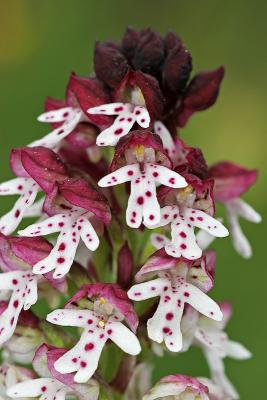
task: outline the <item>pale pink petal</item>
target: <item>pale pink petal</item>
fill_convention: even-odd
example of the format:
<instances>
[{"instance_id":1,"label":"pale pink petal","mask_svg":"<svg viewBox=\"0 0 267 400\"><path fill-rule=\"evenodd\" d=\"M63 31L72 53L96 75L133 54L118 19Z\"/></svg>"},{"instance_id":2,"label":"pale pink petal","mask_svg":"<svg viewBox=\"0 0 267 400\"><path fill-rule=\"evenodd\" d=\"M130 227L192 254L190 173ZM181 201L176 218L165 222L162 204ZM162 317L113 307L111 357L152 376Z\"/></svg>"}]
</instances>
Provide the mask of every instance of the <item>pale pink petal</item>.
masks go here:
<instances>
[{"instance_id":1,"label":"pale pink petal","mask_svg":"<svg viewBox=\"0 0 267 400\"><path fill-rule=\"evenodd\" d=\"M57 325L66 326L75 326L82 327L87 325L89 319L92 320L92 323L96 323L97 319L95 318L94 313L89 310L64 309L58 309L48 314L46 318L49 322Z\"/></svg>"},{"instance_id":2,"label":"pale pink petal","mask_svg":"<svg viewBox=\"0 0 267 400\"><path fill-rule=\"evenodd\" d=\"M227 207L231 207L232 210L236 212L236 214L242 217L248 221L250 222L257 223L261 222L262 219L259 213L258 213L248 204L244 201L238 198L226 202L227 206Z\"/></svg>"},{"instance_id":3,"label":"pale pink petal","mask_svg":"<svg viewBox=\"0 0 267 400\"><path fill-rule=\"evenodd\" d=\"M113 342L125 352L131 355L136 355L140 353L141 351L141 347L138 339L134 333L128 328L120 322L110 322L107 326L107 330L108 336Z\"/></svg>"},{"instance_id":4,"label":"pale pink petal","mask_svg":"<svg viewBox=\"0 0 267 400\"><path fill-rule=\"evenodd\" d=\"M171 225L171 233L172 239L171 244L167 244L165 247L166 253L172 256L179 257L180 254L187 259L192 260L200 258L202 254L202 251L197 244L193 228L191 224L189 224L180 217L178 216L175 220Z\"/></svg>"},{"instance_id":5,"label":"pale pink petal","mask_svg":"<svg viewBox=\"0 0 267 400\"><path fill-rule=\"evenodd\" d=\"M58 145L61 140L62 140L72 132L81 120L83 115L82 116L82 111L78 110L79 111L75 110L72 116L68 119L59 127L55 129L51 132L42 138L33 142L27 146L31 147L42 146L50 148L52 148Z\"/></svg>"},{"instance_id":6,"label":"pale pink petal","mask_svg":"<svg viewBox=\"0 0 267 400\"><path fill-rule=\"evenodd\" d=\"M24 186L24 192L15 203L12 209L6 214L0 218L0 230L3 234L8 235L14 232L20 223L24 216L25 211L34 203L36 197L39 190L39 186L32 180L29 180Z\"/></svg>"},{"instance_id":7,"label":"pale pink petal","mask_svg":"<svg viewBox=\"0 0 267 400\"><path fill-rule=\"evenodd\" d=\"M78 383L84 383L88 381L96 371L101 353L106 340L105 338L99 340L99 335L97 335L97 332L88 333L85 331L82 335L79 342L69 351L56 361L54 366L57 371L63 374L72 372L76 372L74 377L74 381Z\"/></svg>"},{"instance_id":8,"label":"pale pink petal","mask_svg":"<svg viewBox=\"0 0 267 400\"><path fill-rule=\"evenodd\" d=\"M163 185L170 187L177 188L183 188L187 186L187 182L186 181L181 175L173 171L166 167L158 165L153 164L149 164L148 169L152 177L157 181Z\"/></svg>"},{"instance_id":9,"label":"pale pink petal","mask_svg":"<svg viewBox=\"0 0 267 400\"><path fill-rule=\"evenodd\" d=\"M63 227L60 234L58 237L56 244L48 256L37 263L33 268L33 272L37 274L44 274L54 269L53 278L58 279L67 274L71 267L75 257L76 250L78 246L79 242L80 232L77 223L72 229L71 222L66 220L64 228ZM75 243L73 240L74 237Z\"/></svg>"},{"instance_id":10,"label":"pale pink petal","mask_svg":"<svg viewBox=\"0 0 267 400\"><path fill-rule=\"evenodd\" d=\"M131 288L127 293L129 298L133 300L138 301L144 300L158 296L163 292L164 287L166 284L166 280L164 279L159 278L150 281L134 285Z\"/></svg>"},{"instance_id":11,"label":"pale pink petal","mask_svg":"<svg viewBox=\"0 0 267 400\"><path fill-rule=\"evenodd\" d=\"M136 106L133 111L133 114L135 118L137 123L143 128L148 128L150 124L150 117L148 112L146 108L141 106Z\"/></svg>"},{"instance_id":12,"label":"pale pink petal","mask_svg":"<svg viewBox=\"0 0 267 400\"><path fill-rule=\"evenodd\" d=\"M91 223L84 216L77 221L79 227L79 223L82 228L80 232L81 237L84 243L89 250L94 251L98 248L100 242L98 237Z\"/></svg>"},{"instance_id":13,"label":"pale pink petal","mask_svg":"<svg viewBox=\"0 0 267 400\"><path fill-rule=\"evenodd\" d=\"M131 105L127 103L123 103L117 102L118 103L113 103L103 104L103 105L87 109L88 113L98 115L118 115L123 112L132 110L131 109Z\"/></svg>"},{"instance_id":14,"label":"pale pink petal","mask_svg":"<svg viewBox=\"0 0 267 400\"><path fill-rule=\"evenodd\" d=\"M43 236L57 232L59 232L65 224L65 219L64 214L58 214L54 216L49 218L45 220L29 226L23 230L19 231L19 235L24 236L34 237L35 236Z\"/></svg>"},{"instance_id":15,"label":"pale pink petal","mask_svg":"<svg viewBox=\"0 0 267 400\"><path fill-rule=\"evenodd\" d=\"M101 179L97 184L101 187L105 187L112 186L126 182L132 180L133 176L135 176L138 172L139 168L138 164L132 164L123 167L107 175Z\"/></svg>"},{"instance_id":16,"label":"pale pink petal","mask_svg":"<svg viewBox=\"0 0 267 400\"><path fill-rule=\"evenodd\" d=\"M188 303L198 311L202 314L208 317L217 321L221 321L223 317L223 315L221 311L219 306L208 296L199 289L196 287L190 284L189 283L185 293L184 294L187 303Z\"/></svg>"},{"instance_id":17,"label":"pale pink petal","mask_svg":"<svg viewBox=\"0 0 267 400\"><path fill-rule=\"evenodd\" d=\"M97 136L96 143L99 146L115 146L122 137L128 134L135 122L135 120L131 112L124 112L126 113L122 113L117 117L112 125L103 131Z\"/></svg>"},{"instance_id":18,"label":"pale pink petal","mask_svg":"<svg viewBox=\"0 0 267 400\"><path fill-rule=\"evenodd\" d=\"M164 149L171 158L176 154L176 149L175 144L172 138L170 133L163 123L159 121L156 121L154 125L154 129L155 133L159 135L162 141Z\"/></svg>"},{"instance_id":19,"label":"pale pink petal","mask_svg":"<svg viewBox=\"0 0 267 400\"><path fill-rule=\"evenodd\" d=\"M228 214L229 228L233 245L235 249L242 257L246 258L250 258L252 255L252 249L250 244L248 240L244 234L238 220L238 216L236 214L231 208L231 207L226 206L227 208Z\"/></svg>"},{"instance_id":20,"label":"pale pink petal","mask_svg":"<svg viewBox=\"0 0 267 400\"><path fill-rule=\"evenodd\" d=\"M217 237L224 237L228 235L229 235L229 233L226 227L219 221L202 211L189 208L185 208L187 209L183 212L185 219L191 223L195 226L208 232L208 233Z\"/></svg>"},{"instance_id":21,"label":"pale pink petal","mask_svg":"<svg viewBox=\"0 0 267 400\"><path fill-rule=\"evenodd\" d=\"M73 116L74 110L72 107L66 107L59 109L50 111L43 113L37 117L37 120L40 122L45 122L50 123L61 122L69 119L72 114Z\"/></svg>"},{"instance_id":22,"label":"pale pink petal","mask_svg":"<svg viewBox=\"0 0 267 400\"><path fill-rule=\"evenodd\" d=\"M240 343L233 341L229 340L225 343L225 347L227 356L231 357L231 358L239 360L243 360L251 358L252 356L251 352L244 346Z\"/></svg>"},{"instance_id":23,"label":"pale pink petal","mask_svg":"<svg viewBox=\"0 0 267 400\"><path fill-rule=\"evenodd\" d=\"M0 186L0 195L6 195L23 194L25 190L25 184L27 188L28 186L29 179L25 178L17 178L1 183Z\"/></svg>"}]
</instances>

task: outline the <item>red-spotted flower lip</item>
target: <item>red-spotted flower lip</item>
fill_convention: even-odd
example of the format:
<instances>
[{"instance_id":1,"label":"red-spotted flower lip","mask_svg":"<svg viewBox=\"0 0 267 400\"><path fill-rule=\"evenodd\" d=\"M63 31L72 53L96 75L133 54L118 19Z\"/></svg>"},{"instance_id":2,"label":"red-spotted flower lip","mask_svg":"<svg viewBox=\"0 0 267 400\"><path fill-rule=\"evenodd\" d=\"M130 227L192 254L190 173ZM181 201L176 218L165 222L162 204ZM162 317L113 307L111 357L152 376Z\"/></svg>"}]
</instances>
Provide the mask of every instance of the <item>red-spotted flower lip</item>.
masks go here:
<instances>
[{"instance_id":1,"label":"red-spotted flower lip","mask_svg":"<svg viewBox=\"0 0 267 400\"><path fill-rule=\"evenodd\" d=\"M131 301L128 297L126 292L117 284L105 283L96 283L82 286L82 288L66 303L65 308L85 297L90 298L103 298L111 304L124 316L126 321L134 333L138 326L138 318Z\"/></svg>"},{"instance_id":2,"label":"red-spotted flower lip","mask_svg":"<svg viewBox=\"0 0 267 400\"><path fill-rule=\"evenodd\" d=\"M158 135L153 134L149 131L141 130L134 131L133 132L120 140L116 148L114 156L110 167L110 171L112 172L126 164L125 157L125 151L136 146L143 146L146 148L152 148L156 154L156 158L157 162L169 168L172 168L172 162L163 148L161 140Z\"/></svg>"},{"instance_id":3,"label":"red-spotted flower lip","mask_svg":"<svg viewBox=\"0 0 267 400\"><path fill-rule=\"evenodd\" d=\"M174 375L171 375L163 377L160 381L160 383L175 383L184 385L186 387L190 387L194 392L195 393L203 392L204 393L208 393L208 388L197 380L198 379L194 378L184 375L178 374Z\"/></svg>"},{"instance_id":4,"label":"red-spotted flower lip","mask_svg":"<svg viewBox=\"0 0 267 400\"><path fill-rule=\"evenodd\" d=\"M215 182L214 187L214 195L216 200L223 202L239 197L249 189L255 182L257 178L257 170L253 169L254 170L248 169L228 161L223 161L217 163L212 166L209 171L209 175L213 178Z\"/></svg>"},{"instance_id":5,"label":"red-spotted flower lip","mask_svg":"<svg viewBox=\"0 0 267 400\"><path fill-rule=\"evenodd\" d=\"M214 280L215 265L216 255L215 251L210 250L204 252L202 257L197 260L189 260L183 257L176 258L167 254L163 247L151 255L147 262L145 263L137 273L135 277L137 282L140 282L149 279L159 273L159 272L168 270L176 267L180 264L185 264L188 268L188 274L191 281L204 292L208 292L213 288Z\"/></svg>"}]
</instances>

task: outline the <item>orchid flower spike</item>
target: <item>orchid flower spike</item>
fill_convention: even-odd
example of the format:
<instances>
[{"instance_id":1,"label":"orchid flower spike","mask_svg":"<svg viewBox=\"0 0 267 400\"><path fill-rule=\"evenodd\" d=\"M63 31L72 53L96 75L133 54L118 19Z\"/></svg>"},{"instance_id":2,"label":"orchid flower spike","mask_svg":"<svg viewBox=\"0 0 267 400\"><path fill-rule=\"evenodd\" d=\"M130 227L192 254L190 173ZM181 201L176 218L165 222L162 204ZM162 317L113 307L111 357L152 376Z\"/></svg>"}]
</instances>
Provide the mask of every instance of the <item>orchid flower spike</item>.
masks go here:
<instances>
[{"instance_id":1,"label":"orchid flower spike","mask_svg":"<svg viewBox=\"0 0 267 400\"><path fill-rule=\"evenodd\" d=\"M119 294L124 296L123 305L120 307L121 298L114 297L114 286L111 284L96 284L94 285L88 285L88 293L97 290L98 295L93 304L93 310L77 309L59 309L48 314L47 319L50 323L63 326L73 326L83 328L83 332L79 341L74 347L57 360L55 364L55 369L59 372L63 374L71 373L75 372L74 381L81 383L85 382L92 377L97 368L100 356L103 348L107 340L111 340L125 352L131 355L136 355L140 353L141 349L139 341L133 332L121 322L125 317L129 320L127 313L130 313L130 318L136 318L132 307L127 299L126 293L120 289ZM109 298L109 302L105 297L101 296L101 292ZM81 290L83 295L87 289L84 288ZM74 296L74 300L78 296Z\"/></svg>"},{"instance_id":2,"label":"orchid flower spike","mask_svg":"<svg viewBox=\"0 0 267 400\"><path fill-rule=\"evenodd\" d=\"M193 343L202 349L210 369L212 381L223 389L224 393L231 399L239 399L239 396L236 390L226 375L223 360L225 357L229 357L240 360L244 360L251 357L251 353L240 343L230 340L224 329L231 316L232 311L230 303L223 303L219 305L223 314L223 318L221 322L212 321L203 316L198 315L194 310L190 309L184 315L182 323L182 330L188 333L184 335L188 336L189 331L191 336L186 338L187 344L187 348L192 343ZM191 329L187 329L190 325Z\"/></svg>"},{"instance_id":3,"label":"orchid flower spike","mask_svg":"<svg viewBox=\"0 0 267 400\"><path fill-rule=\"evenodd\" d=\"M118 102L118 103L103 104L103 105L89 109L88 112L95 115L118 115L112 125L100 133L97 138L96 142L98 146L115 146L121 138L128 134L135 123L136 123L142 128L148 128L150 124L150 118L149 114L147 110L144 106L137 105L130 103L122 103Z\"/></svg>"},{"instance_id":4,"label":"orchid flower spike","mask_svg":"<svg viewBox=\"0 0 267 400\"><path fill-rule=\"evenodd\" d=\"M235 250L242 256L249 259L252 255L252 251L250 243L244 234L239 223L239 217L241 217L248 221L255 223L261 222L261 216L248 204L239 197L243 194L254 184L257 178L257 170L250 170L230 162L220 162L210 167L210 175L215 179L214 192L215 199L222 203L226 208L228 223L229 221L229 229Z\"/></svg>"},{"instance_id":5,"label":"orchid flower spike","mask_svg":"<svg viewBox=\"0 0 267 400\"><path fill-rule=\"evenodd\" d=\"M204 384L200 383L197 379L182 375L170 375L163 378L141 399L144 400L158 400L162 399L177 400L209 400L208 392L208 388Z\"/></svg>"},{"instance_id":6,"label":"orchid flower spike","mask_svg":"<svg viewBox=\"0 0 267 400\"><path fill-rule=\"evenodd\" d=\"M128 292L129 298L136 301L140 301L160 296L160 301L154 316L147 321L148 337L154 341L160 343L165 342L167 348L173 352L179 352L182 348L183 344L183 340L180 326L185 304L189 304L208 318L218 321L222 320L222 313L218 305L202 291L204 287L201 282L210 281L205 270L205 266L200 264L202 275L195 275L196 268L189 268L191 263L186 260L175 260L167 255L160 250L143 266L136 276L138 280L144 275L157 273L158 278L134 285ZM198 288L199 285L202 289Z\"/></svg>"},{"instance_id":7,"label":"orchid flower spike","mask_svg":"<svg viewBox=\"0 0 267 400\"><path fill-rule=\"evenodd\" d=\"M30 178L16 178L0 184L0 196L9 195L19 195L20 197L16 202L11 210L0 218L0 232L6 235L12 234L17 228L21 221L24 216L31 216L32 214L31 208L32 208L38 192L41 190L37 183L33 179L29 177ZM37 215L40 215L37 209ZM32 215L35 216L35 211Z\"/></svg>"}]
</instances>

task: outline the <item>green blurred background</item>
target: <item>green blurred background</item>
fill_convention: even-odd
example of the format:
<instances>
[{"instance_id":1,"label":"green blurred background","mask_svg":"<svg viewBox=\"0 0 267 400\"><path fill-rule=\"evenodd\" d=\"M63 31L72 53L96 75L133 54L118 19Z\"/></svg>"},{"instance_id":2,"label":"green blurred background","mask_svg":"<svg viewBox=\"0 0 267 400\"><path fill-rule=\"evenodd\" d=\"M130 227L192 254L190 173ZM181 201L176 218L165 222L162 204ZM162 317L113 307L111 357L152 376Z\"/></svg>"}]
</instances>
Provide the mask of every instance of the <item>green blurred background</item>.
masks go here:
<instances>
[{"instance_id":1,"label":"green blurred background","mask_svg":"<svg viewBox=\"0 0 267 400\"><path fill-rule=\"evenodd\" d=\"M95 39L120 38L126 26L143 27L151 26L163 34L168 30L173 30L180 34L193 54L194 70L211 69L223 64L226 68L226 75L218 102L212 109L194 116L181 134L186 141L202 148L209 163L221 159L228 159L252 168L260 168L259 183L244 197L265 217L267 213L265 180L267 172L265 164L266 154L266 120L267 89L266 72L267 68L266 43L267 26L266 21L267 2L263 0L251 1L238 0L234 1L205 0L199 1L160 0L134 1L80 0L12 1L0 0L0 133L1 181L12 177L8 163L10 149L30 142L47 132L47 128L37 123L36 116L42 112L44 99L47 95L62 98L70 71L85 74L92 70L92 53ZM250 361L226 360L228 374L238 389L243 400L250 400L263 396L266 376L265 348L267 332L266 312L264 306L266 302L266 279L264 222L260 225L242 224L253 245L255 256L250 260L243 260L234 252L228 239L217 242L218 255L216 285L213 295L218 300L231 300L234 308L234 317L228 328L231 337L247 345L254 355ZM199 350L193 350L183 355L156 360L154 378L171 373L185 373L198 376L207 374L207 367ZM11 201L1 198L1 214L8 209Z\"/></svg>"}]
</instances>

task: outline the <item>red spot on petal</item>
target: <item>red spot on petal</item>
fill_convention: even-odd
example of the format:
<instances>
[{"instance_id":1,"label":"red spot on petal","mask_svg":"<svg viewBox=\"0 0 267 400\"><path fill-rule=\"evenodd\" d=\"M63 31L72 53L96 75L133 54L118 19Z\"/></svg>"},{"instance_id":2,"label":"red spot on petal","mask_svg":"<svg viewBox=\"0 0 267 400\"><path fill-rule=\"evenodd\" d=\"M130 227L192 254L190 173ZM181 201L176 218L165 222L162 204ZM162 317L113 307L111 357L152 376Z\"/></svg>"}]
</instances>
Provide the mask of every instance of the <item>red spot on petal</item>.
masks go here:
<instances>
[{"instance_id":1,"label":"red spot on petal","mask_svg":"<svg viewBox=\"0 0 267 400\"><path fill-rule=\"evenodd\" d=\"M46 386L42 386L44 387L41 387L41 391L44 392L47 390Z\"/></svg>"},{"instance_id":2,"label":"red spot on petal","mask_svg":"<svg viewBox=\"0 0 267 400\"><path fill-rule=\"evenodd\" d=\"M19 303L18 300L15 300L13 303L13 307L16 308L18 308Z\"/></svg>"},{"instance_id":3,"label":"red spot on petal","mask_svg":"<svg viewBox=\"0 0 267 400\"><path fill-rule=\"evenodd\" d=\"M130 170L126 173L130 176L134 175L133 174L133 171L131 170Z\"/></svg>"},{"instance_id":4,"label":"red spot on petal","mask_svg":"<svg viewBox=\"0 0 267 400\"><path fill-rule=\"evenodd\" d=\"M145 193L147 197L151 197L152 195L151 191L146 191L146 193Z\"/></svg>"},{"instance_id":5,"label":"red spot on petal","mask_svg":"<svg viewBox=\"0 0 267 400\"><path fill-rule=\"evenodd\" d=\"M181 249L185 250L187 247L188 246L184 243L183 242L180 246Z\"/></svg>"},{"instance_id":6,"label":"red spot on petal","mask_svg":"<svg viewBox=\"0 0 267 400\"><path fill-rule=\"evenodd\" d=\"M187 236L185 232L183 231L182 230L179 234L182 238L186 238Z\"/></svg>"},{"instance_id":7,"label":"red spot on petal","mask_svg":"<svg viewBox=\"0 0 267 400\"><path fill-rule=\"evenodd\" d=\"M112 330L110 329L106 332L110 335L112 332Z\"/></svg>"},{"instance_id":8,"label":"red spot on petal","mask_svg":"<svg viewBox=\"0 0 267 400\"><path fill-rule=\"evenodd\" d=\"M167 313L165 317L166 317L167 320L172 320L174 316L173 313L169 312L170 313Z\"/></svg>"},{"instance_id":9,"label":"red spot on petal","mask_svg":"<svg viewBox=\"0 0 267 400\"><path fill-rule=\"evenodd\" d=\"M140 195L137 199L137 203L140 205L142 205L144 202L144 198L141 196Z\"/></svg>"},{"instance_id":10,"label":"red spot on petal","mask_svg":"<svg viewBox=\"0 0 267 400\"><path fill-rule=\"evenodd\" d=\"M158 177L159 173L158 175L158 172L153 172L153 175L154 177Z\"/></svg>"},{"instance_id":11,"label":"red spot on petal","mask_svg":"<svg viewBox=\"0 0 267 400\"><path fill-rule=\"evenodd\" d=\"M84 348L85 351L89 351L93 350L95 346L94 345L93 343L87 343Z\"/></svg>"},{"instance_id":12,"label":"red spot on petal","mask_svg":"<svg viewBox=\"0 0 267 400\"><path fill-rule=\"evenodd\" d=\"M123 129L121 128L117 128L114 132L114 134L119 135L123 132Z\"/></svg>"},{"instance_id":13,"label":"red spot on petal","mask_svg":"<svg viewBox=\"0 0 267 400\"><path fill-rule=\"evenodd\" d=\"M64 251L66 247L65 243L61 243L58 248L59 251Z\"/></svg>"},{"instance_id":14,"label":"red spot on petal","mask_svg":"<svg viewBox=\"0 0 267 400\"><path fill-rule=\"evenodd\" d=\"M184 292L184 296L187 297L191 296L190 295L189 292Z\"/></svg>"},{"instance_id":15,"label":"red spot on petal","mask_svg":"<svg viewBox=\"0 0 267 400\"><path fill-rule=\"evenodd\" d=\"M170 328L168 327L163 327L163 332L166 334L170 332Z\"/></svg>"},{"instance_id":16,"label":"red spot on petal","mask_svg":"<svg viewBox=\"0 0 267 400\"><path fill-rule=\"evenodd\" d=\"M87 366L87 363L84 361L81 361L80 365L83 369L84 368Z\"/></svg>"},{"instance_id":17,"label":"red spot on petal","mask_svg":"<svg viewBox=\"0 0 267 400\"><path fill-rule=\"evenodd\" d=\"M57 260L58 263L61 264L65 262L65 258L61 257L60 256Z\"/></svg>"},{"instance_id":18,"label":"red spot on petal","mask_svg":"<svg viewBox=\"0 0 267 400\"><path fill-rule=\"evenodd\" d=\"M15 218L18 218L20 214L20 210L17 209L15 212Z\"/></svg>"},{"instance_id":19,"label":"red spot on petal","mask_svg":"<svg viewBox=\"0 0 267 400\"><path fill-rule=\"evenodd\" d=\"M18 284L18 280L17 279L13 279L12 282L15 286L16 285Z\"/></svg>"}]
</instances>

